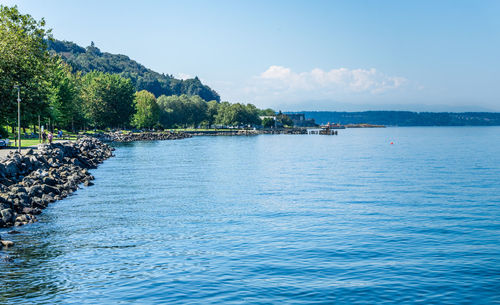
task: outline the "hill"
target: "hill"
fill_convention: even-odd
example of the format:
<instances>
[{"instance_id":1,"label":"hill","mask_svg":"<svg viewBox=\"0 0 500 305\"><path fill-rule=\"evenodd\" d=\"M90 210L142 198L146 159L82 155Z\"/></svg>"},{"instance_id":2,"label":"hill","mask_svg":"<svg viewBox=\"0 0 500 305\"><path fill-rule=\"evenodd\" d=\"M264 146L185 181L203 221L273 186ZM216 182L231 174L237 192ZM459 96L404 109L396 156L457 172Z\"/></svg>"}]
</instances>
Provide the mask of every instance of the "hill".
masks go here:
<instances>
[{"instance_id":1,"label":"hill","mask_svg":"<svg viewBox=\"0 0 500 305\"><path fill-rule=\"evenodd\" d=\"M301 113L305 114L306 118L313 118L319 124L324 124L329 122L333 123L348 124L360 124L365 123L370 124L392 126L500 126L500 113L484 112L466 112L462 113L440 112L421 112L399 111L376 111L354 112L307 111Z\"/></svg>"},{"instance_id":2,"label":"hill","mask_svg":"<svg viewBox=\"0 0 500 305\"><path fill-rule=\"evenodd\" d=\"M118 74L124 77L131 79L137 91L146 90L152 93L157 97L161 95L198 95L202 98L207 101L213 100L220 101L220 97L214 90L207 86L202 84L198 78L183 80L174 78L172 75L161 74L151 70L131 59L128 56L103 52L92 43L86 49L72 42L55 40L51 40L47 42L50 52L60 55L67 64L71 65L74 71L79 71L86 73L94 70L109 73Z\"/></svg>"}]
</instances>

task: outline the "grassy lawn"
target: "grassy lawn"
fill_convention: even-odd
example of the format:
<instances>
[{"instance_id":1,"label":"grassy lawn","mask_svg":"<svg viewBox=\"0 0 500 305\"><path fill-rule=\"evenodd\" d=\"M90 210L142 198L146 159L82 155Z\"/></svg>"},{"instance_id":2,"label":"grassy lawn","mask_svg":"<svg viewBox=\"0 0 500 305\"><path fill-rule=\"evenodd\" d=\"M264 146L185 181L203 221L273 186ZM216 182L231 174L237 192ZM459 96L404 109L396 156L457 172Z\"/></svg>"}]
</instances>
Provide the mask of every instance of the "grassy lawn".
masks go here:
<instances>
[{"instance_id":1,"label":"grassy lawn","mask_svg":"<svg viewBox=\"0 0 500 305\"><path fill-rule=\"evenodd\" d=\"M21 147L26 147L35 146L41 143L39 141L38 139L22 139L21 142ZM10 146L7 148L16 148L17 146L13 137L10 139ZM76 139L76 137L70 137L63 140L56 139L55 138L53 142L64 141L71 140L75 141Z\"/></svg>"},{"instance_id":2,"label":"grassy lawn","mask_svg":"<svg viewBox=\"0 0 500 305\"><path fill-rule=\"evenodd\" d=\"M164 129L165 132L171 131L176 132L182 132L187 131L194 132L198 131L202 132L207 131L236 131L241 130L236 128L232 129L226 128L217 129L209 128L211 129L203 128L197 128L199 129L191 128L173 128L171 129ZM25 139L22 135L21 146L26 147L35 146L41 143L38 138L27 138ZM64 133L64 137L61 141L55 137L54 138L53 142L70 140L71 141L77 141L77 135L66 131ZM17 134L9 133L10 146L7 148L16 148L17 146L14 140L17 138ZM89 135L93 134L107 132L103 130L87 130L89 131L82 132L78 135L90 134ZM132 131L128 130L122 130L121 132L125 134L132 133ZM31 130L28 128L26 128L27 134L31 134Z\"/></svg>"}]
</instances>

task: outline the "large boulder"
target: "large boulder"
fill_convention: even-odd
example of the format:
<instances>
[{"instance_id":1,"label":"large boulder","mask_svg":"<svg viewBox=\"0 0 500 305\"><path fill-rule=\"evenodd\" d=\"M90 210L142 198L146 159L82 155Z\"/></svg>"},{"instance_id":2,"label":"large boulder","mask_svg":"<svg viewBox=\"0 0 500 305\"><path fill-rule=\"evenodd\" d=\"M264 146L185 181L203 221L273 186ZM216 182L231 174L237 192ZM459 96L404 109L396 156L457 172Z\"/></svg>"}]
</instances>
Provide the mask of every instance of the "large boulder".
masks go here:
<instances>
[{"instance_id":1,"label":"large boulder","mask_svg":"<svg viewBox=\"0 0 500 305\"><path fill-rule=\"evenodd\" d=\"M45 177L42 179L42 183L50 186L54 186L57 185L57 181L54 179L50 177Z\"/></svg>"},{"instance_id":2,"label":"large boulder","mask_svg":"<svg viewBox=\"0 0 500 305\"><path fill-rule=\"evenodd\" d=\"M2 221L6 224L13 224L16 216L13 210L9 208L10 209L4 209L0 211L0 215L2 219Z\"/></svg>"},{"instance_id":3,"label":"large boulder","mask_svg":"<svg viewBox=\"0 0 500 305\"><path fill-rule=\"evenodd\" d=\"M14 177L18 175L19 171L19 169L15 161L13 160L8 160L8 161L4 163L4 165L5 169L4 169L6 178L7 177Z\"/></svg>"}]
</instances>

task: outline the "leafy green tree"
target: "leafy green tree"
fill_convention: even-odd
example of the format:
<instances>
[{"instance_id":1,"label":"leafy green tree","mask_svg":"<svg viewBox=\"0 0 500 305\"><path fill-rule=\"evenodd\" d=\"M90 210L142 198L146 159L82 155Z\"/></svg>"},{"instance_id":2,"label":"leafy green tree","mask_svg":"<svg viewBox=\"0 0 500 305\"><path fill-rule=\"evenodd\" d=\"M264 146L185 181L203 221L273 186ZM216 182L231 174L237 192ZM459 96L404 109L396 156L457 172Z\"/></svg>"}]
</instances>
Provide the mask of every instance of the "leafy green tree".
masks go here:
<instances>
[{"instance_id":1,"label":"leafy green tree","mask_svg":"<svg viewBox=\"0 0 500 305\"><path fill-rule=\"evenodd\" d=\"M263 127L267 128L271 128L275 126L275 120L272 118L267 117L263 119L262 118L262 123L261 123Z\"/></svg>"},{"instance_id":2,"label":"leafy green tree","mask_svg":"<svg viewBox=\"0 0 500 305\"><path fill-rule=\"evenodd\" d=\"M213 100L207 103L206 118L206 126L210 128L215 122L219 107L219 103L217 101Z\"/></svg>"},{"instance_id":3,"label":"leafy green tree","mask_svg":"<svg viewBox=\"0 0 500 305\"><path fill-rule=\"evenodd\" d=\"M80 96L80 76L76 74L71 74L71 68L61 60L58 59L57 64L52 67L50 78L49 95L50 115L57 127L72 130L83 127L84 121L83 111Z\"/></svg>"},{"instance_id":4,"label":"leafy green tree","mask_svg":"<svg viewBox=\"0 0 500 305\"><path fill-rule=\"evenodd\" d=\"M22 109L22 122L25 127L30 122L32 123L39 114L48 110L46 99L48 93L46 77L47 70L51 63L51 59L44 40L51 37L50 30L46 29L44 20L37 21L29 15L24 15L19 12L16 6L10 7L0 5L0 121L0 125L8 124L13 126L17 121L17 93L13 85L19 85L21 89Z\"/></svg>"},{"instance_id":5,"label":"leafy green tree","mask_svg":"<svg viewBox=\"0 0 500 305\"><path fill-rule=\"evenodd\" d=\"M282 124L284 126L292 127L293 125L293 121L285 114L283 114L280 110L277 116L276 115L276 120Z\"/></svg>"},{"instance_id":6,"label":"leafy green tree","mask_svg":"<svg viewBox=\"0 0 500 305\"><path fill-rule=\"evenodd\" d=\"M254 125L259 125L261 124L261 120L259 116L259 110L255 105L251 104L248 104L245 106L246 110L246 120L245 124Z\"/></svg>"},{"instance_id":7,"label":"leafy green tree","mask_svg":"<svg viewBox=\"0 0 500 305\"><path fill-rule=\"evenodd\" d=\"M207 119L207 112L208 106L206 102L198 95L193 95L195 96L190 96L188 100L186 101L189 114L188 118L187 123L194 127L198 127L203 121Z\"/></svg>"},{"instance_id":8,"label":"leafy green tree","mask_svg":"<svg viewBox=\"0 0 500 305\"><path fill-rule=\"evenodd\" d=\"M235 126L256 125L260 124L260 119L258 115L258 109L254 105L250 104L245 105L240 103L231 104L227 102L224 102L220 104L216 118L216 124L220 125L231 126Z\"/></svg>"},{"instance_id":9,"label":"leafy green tree","mask_svg":"<svg viewBox=\"0 0 500 305\"><path fill-rule=\"evenodd\" d=\"M259 112L259 116L272 116L276 115L276 113L273 109L267 108L269 109L260 109Z\"/></svg>"},{"instance_id":10,"label":"leafy green tree","mask_svg":"<svg viewBox=\"0 0 500 305\"><path fill-rule=\"evenodd\" d=\"M151 128L157 125L159 121L160 115L160 109L153 94L145 90L135 93L134 101L136 112L133 117L132 124L138 128Z\"/></svg>"},{"instance_id":11,"label":"leafy green tree","mask_svg":"<svg viewBox=\"0 0 500 305\"><path fill-rule=\"evenodd\" d=\"M83 103L83 108L85 116L91 126L100 128L115 127L124 127L129 125L131 117L134 112L134 107L133 103L134 97L134 89L130 80L123 78L118 75L99 72L92 72L85 75L82 79L82 86L81 95Z\"/></svg>"},{"instance_id":12,"label":"leafy green tree","mask_svg":"<svg viewBox=\"0 0 500 305\"><path fill-rule=\"evenodd\" d=\"M160 108L160 123L166 128L178 126L179 127L185 127L190 126L197 127L203 122L207 120L208 104L203 99L198 96L190 96L186 95L176 96L177 95L170 96L165 96L163 95L158 98L158 104Z\"/></svg>"},{"instance_id":13,"label":"leafy green tree","mask_svg":"<svg viewBox=\"0 0 500 305\"><path fill-rule=\"evenodd\" d=\"M171 96L161 95L157 101L160 108L160 123L163 127L168 128L185 125L187 115L186 110L179 96Z\"/></svg>"},{"instance_id":14,"label":"leafy green tree","mask_svg":"<svg viewBox=\"0 0 500 305\"><path fill-rule=\"evenodd\" d=\"M232 120L231 116L230 111L231 104L229 102L225 101L220 103L218 109L217 113L215 117L215 123L216 125L227 126L232 125Z\"/></svg>"}]
</instances>

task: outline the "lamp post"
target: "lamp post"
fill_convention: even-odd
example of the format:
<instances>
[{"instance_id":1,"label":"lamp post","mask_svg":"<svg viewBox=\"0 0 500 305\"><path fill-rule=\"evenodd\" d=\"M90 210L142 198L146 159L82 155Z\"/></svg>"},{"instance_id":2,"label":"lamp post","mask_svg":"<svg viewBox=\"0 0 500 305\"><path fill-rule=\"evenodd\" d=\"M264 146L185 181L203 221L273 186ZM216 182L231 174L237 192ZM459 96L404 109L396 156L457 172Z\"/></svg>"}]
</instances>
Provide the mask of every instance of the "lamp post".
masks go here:
<instances>
[{"instance_id":1,"label":"lamp post","mask_svg":"<svg viewBox=\"0 0 500 305\"><path fill-rule=\"evenodd\" d=\"M18 108L18 152L21 153L21 138L20 125L21 127L20 120L20 101L21 103L20 94L20 89L19 85L15 85L14 88L17 89L18 97L17 96Z\"/></svg>"}]
</instances>

